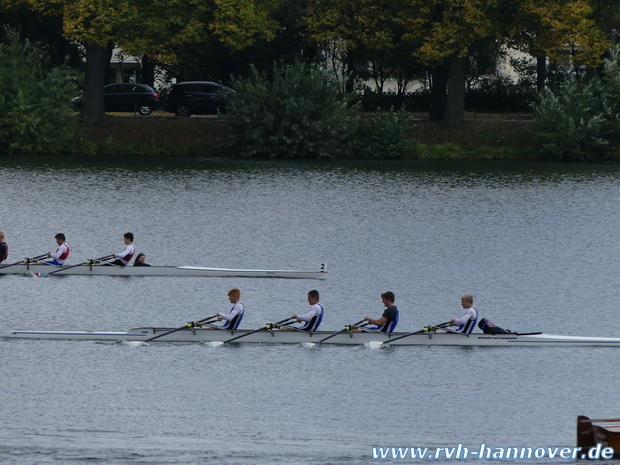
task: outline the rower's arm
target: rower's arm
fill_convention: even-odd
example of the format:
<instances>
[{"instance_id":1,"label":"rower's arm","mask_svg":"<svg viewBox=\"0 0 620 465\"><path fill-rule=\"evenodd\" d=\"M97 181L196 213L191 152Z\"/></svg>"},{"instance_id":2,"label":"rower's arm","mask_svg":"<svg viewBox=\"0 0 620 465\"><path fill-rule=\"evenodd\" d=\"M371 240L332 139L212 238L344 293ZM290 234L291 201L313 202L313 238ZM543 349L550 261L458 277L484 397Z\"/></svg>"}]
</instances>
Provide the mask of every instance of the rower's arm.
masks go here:
<instances>
[{"instance_id":1,"label":"rower's arm","mask_svg":"<svg viewBox=\"0 0 620 465\"><path fill-rule=\"evenodd\" d=\"M387 320L388 319L382 316L380 319L375 319L367 317L366 320L371 324L378 326L382 326Z\"/></svg>"},{"instance_id":2,"label":"rower's arm","mask_svg":"<svg viewBox=\"0 0 620 465\"><path fill-rule=\"evenodd\" d=\"M240 313L243 308L242 304L238 303L237 302L229 314L218 313L219 317L225 320L230 322L231 321Z\"/></svg>"}]
</instances>

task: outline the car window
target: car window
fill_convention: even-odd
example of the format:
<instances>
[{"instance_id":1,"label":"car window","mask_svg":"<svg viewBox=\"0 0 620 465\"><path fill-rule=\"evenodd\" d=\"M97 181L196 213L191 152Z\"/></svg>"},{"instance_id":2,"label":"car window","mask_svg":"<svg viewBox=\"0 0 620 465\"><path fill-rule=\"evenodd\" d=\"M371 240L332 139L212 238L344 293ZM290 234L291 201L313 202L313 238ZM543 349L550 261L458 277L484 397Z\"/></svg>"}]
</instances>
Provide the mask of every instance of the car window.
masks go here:
<instances>
[{"instance_id":1,"label":"car window","mask_svg":"<svg viewBox=\"0 0 620 465\"><path fill-rule=\"evenodd\" d=\"M110 94L115 93L122 93L124 85L122 84L117 84L115 85L111 85L106 87L104 93Z\"/></svg>"},{"instance_id":2,"label":"car window","mask_svg":"<svg viewBox=\"0 0 620 465\"><path fill-rule=\"evenodd\" d=\"M125 92L135 93L140 92L145 92L145 91L141 86L133 85L126 85L125 88Z\"/></svg>"},{"instance_id":3,"label":"car window","mask_svg":"<svg viewBox=\"0 0 620 465\"><path fill-rule=\"evenodd\" d=\"M185 93L199 93L203 92L202 87L200 84L189 84L191 85L187 85L183 86Z\"/></svg>"},{"instance_id":4,"label":"car window","mask_svg":"<svg viewBox=\"0 0 620 465\"><path fill-rule=\"evenodd\" d=\"M204 92L207 93L217 94L220 90L219 87L220 86L208 84L210 85L205 85Z\"/></svg>"}]
</instances>

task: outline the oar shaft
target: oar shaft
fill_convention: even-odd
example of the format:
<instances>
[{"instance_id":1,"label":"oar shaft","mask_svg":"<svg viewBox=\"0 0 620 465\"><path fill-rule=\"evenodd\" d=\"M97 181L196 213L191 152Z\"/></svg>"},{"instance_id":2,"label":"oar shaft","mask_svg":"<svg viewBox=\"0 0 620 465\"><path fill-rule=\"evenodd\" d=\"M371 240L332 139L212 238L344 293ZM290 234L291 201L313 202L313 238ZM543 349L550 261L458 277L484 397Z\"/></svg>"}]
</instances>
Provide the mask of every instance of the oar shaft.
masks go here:
<instances>
[{"instance_id":1,"label":"oar shaft","mask_svg":"<svg viewBox=\"0 0 620 465\"><path fill-rule=\"evenodd\" d=\"M233 338L222 342L224 343L224 344L232 342L239 339L250 335L265 329L267 328L268 324L267 324L257 329ZM274 325L278 325L289 321L294 319L289 317L278 322L274 323Z\"/></svg>"},{"instance_id":2,"label":"oar shaft","mask_svg":"<svg viewBox=\"0 0 620 465\"><path fill-rule=\"evenodd\" d=\"M412 332L389 340L384 342L384 344L389 344L401 339L408 337L413 335L420 334L427 332L426 328L423 329L415 332ZM437 328L442 328L450 324L450 322L446 322L436 325L430 326L428 327Z\"/></svg>"},{"instance_id":3,"label":"oar shaft","mask_svg":"<svg viewBox=\"0 0 620 465\"><path fill-rule=\"evenodd\" d=\"M173 333L187 328L190 327L191 323L189 323L185 325L178 328L161 334L145 340L144 342L149 342L162 337ZM206 323L217 320L218 315L215 315L198 321L197 323Z\"/></svg>"},{"instance_id":4,"label":"oar shaft","mask_svg":"<svg viewBox=\"0 0 620 465\"><path fill-rule=\"evenodd\" d=\"M54 274L63 271L79 266L87 264L93 261L99 261L107 259L112 257L112 255L107 255L102 257L95 259L88 260L84 262L64 268L58 269L47 274L49 275Z\"/></svg>"},{"instance_id":5,"label":"oar shaft","mask_svg":"<svg viewBox=\"0 0 620 465\"><path fill-rule=\"evenodd\" d=\"M27 263L30 261L34 261L45 257L48 254L43 254L38 256L30 258L26 258L17 262L5 265L0 266L0 269L6 268L17 265L25 263Z\"/></svg>"},{"instance_id":6,"label":"oar shaft","mask_svg":"<svg viewBox=\"0 0 620 465\"><path fill-rule=\"evenodd\" d=\"M344 329L330 335L320 340L316 343L318 345L329 339L338 335L342 333L347 331L348 329L346 326ZM362 324L366 320L360 320L360 321L349 326L357 326Z\"/></svg>"}]
</instances>

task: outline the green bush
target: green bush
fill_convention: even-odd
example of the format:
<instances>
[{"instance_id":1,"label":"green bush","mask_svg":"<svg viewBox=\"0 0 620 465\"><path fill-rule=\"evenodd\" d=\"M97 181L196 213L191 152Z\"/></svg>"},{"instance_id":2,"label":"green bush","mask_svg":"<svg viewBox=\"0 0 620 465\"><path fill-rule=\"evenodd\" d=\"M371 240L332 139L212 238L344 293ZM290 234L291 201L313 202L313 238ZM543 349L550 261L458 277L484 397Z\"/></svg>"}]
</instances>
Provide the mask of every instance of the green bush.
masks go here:
<instances>
[{"instance_id":1,"label":"green bush","mask_svg":"<svg viewBox=\"0 0 620 465\"><path fill-rule=\"evenodd\" d=\"M588 162L619 161L618 145L620 132L620 48L616 47L605 61L602 74L584 80L571 79L556 91L546 90L541 93L539 102L534 105L534 114L536 129L543 142L541 149L542 156L550 160Z\"/></svg>"},{"instance_id":2,"label":"green bush","mask_svg":"<svg viewBox=\"0 0 620 465\"><path fill-rule=\"evenodd\" d=\"M7 42L0 45L0 132L0 153L11 154L51 154L69 151L78 139L77 118L72 110L70 100L76 91L76 85L68 70L62 67L47 68L44 54L36 47L28 41L20 42L18 32L7 30Z\"/></svg>"},{"instance_id":3,"label":"green bush","mask_svg":"<svg viewBox=\"0 0 620 465\"><path fill-rule=\"evenodd\" d=\"M233 84L236 94L231 97L224 117L229 129L229 136L223 146L236 155L248 157L295 158L336 158L349 156L351 148L348 141L358 119L358 111L352 103L352 96L339 94L337 83L330 73L311 64L297 62L290 65L281 63L274 65L272 76L260 73L253 67L249 77L236 80Z\"/></svg>"},{"instance_id":4,"label":"green bush","mask_svg":"<svg viewBox=\"0 0 620 465\"><path fill-rule=\"evenodd\" d=\"M376 113L371 117L360 122L353 134L353 138L351 144L354 148L356 158L375 159L401 159L415 146L415 142L411 137L411 129L408 114L401 112L396 112L392 110Z\"/></svg>"}]
</instances>

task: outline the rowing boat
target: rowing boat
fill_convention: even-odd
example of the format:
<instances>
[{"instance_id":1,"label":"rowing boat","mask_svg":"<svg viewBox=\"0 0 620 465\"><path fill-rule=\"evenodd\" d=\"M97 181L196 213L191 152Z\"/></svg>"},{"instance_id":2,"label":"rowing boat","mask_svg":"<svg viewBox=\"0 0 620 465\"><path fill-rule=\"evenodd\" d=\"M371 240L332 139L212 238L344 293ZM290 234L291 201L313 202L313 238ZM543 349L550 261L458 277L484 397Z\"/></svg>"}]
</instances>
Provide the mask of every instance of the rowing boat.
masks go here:
<instances>
[{"instance_id":1,"label":"rowing boat","mask_svg":"<svg viewBox=\"0 0 620 465\"><path fill-rule=\"evenodd\" d=\"M380 342L384 345L413 346L560 346L620 346L620 338L564 336L541 333L525 334L506 334L498 335L476 334L465 335L457 333L426 333L410 335L391 344L390 340L410 333L404 332L396 332L389 334L373 332L344 332L326 340L322 344L359 345L369 343ZM234 342L261 344L292 344L315 343L335 333L328 331L318 331L311 333L296 331L263 330L259 331L241 330L234 331L186 328L158 338L156 342L223 342L234 337L243 336ZM57 331L34 330L28 331L11 331L2 335L9 338L129 341L143 341L176 329L170 328L140 327L123 332Z\"/></svg>"},{"instance_id":2,"label":"rowing boat","mask_svg":"<svg viewBox=\"0 0 620 465\"><path fill-rule=\"evenodd\" d=\"M591 449L596 448L599 443L603 447L612 447L615 452L613 458L620 458L620 419L591 419L586 416L580 415L577 419L577 446L581 447L583 452L589 454Z\"/></svg>"},{"instance_id":3,"label":"rowing boat","mask_svg":"<svg viewBox=\"0 0 620 465\"><path fill-rule=\"evenodd\" d=\"M96 276L163 276L186 277L230 277L279 278L316 279L324 278L329 272L323 270L312 271L304 270L274 270L217 268L190 266L109 266L97 264L87 264L75 266L63 266L32 264L23 263L0 268L0 274L27 274L39 276L77 275Z\"/></svg>"}]
</instances>

